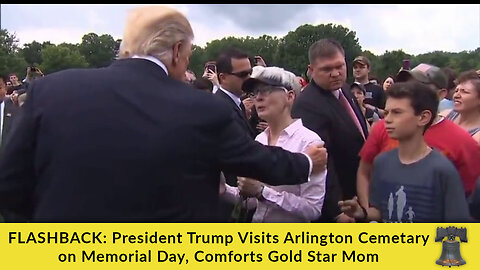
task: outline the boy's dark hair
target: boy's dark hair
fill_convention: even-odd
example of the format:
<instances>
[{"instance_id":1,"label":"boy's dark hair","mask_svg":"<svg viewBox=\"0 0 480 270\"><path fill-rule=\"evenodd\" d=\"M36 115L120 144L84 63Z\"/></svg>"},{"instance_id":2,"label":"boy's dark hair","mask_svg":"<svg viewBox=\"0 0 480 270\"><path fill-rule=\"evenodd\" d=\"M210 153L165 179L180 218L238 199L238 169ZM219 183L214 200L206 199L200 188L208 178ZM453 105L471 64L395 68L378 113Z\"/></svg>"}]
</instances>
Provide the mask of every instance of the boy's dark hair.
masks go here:
<instances>
[{"instance_id":1,"label":"boy's dark hair","mask_svg":"<svg viewBox=\"0 0 480 270\"><path fill-rule=\"evenodd\" d=\"M234 48L231 48L226 50L221 53L216 61L217 70L217 74L224 73L229 73L233 71L232 63L231 59L241 59L248 58L248 55L239 50Z\"/></svg>"},{"instance_id":2,"label":"boy's dark hair","mask_svg":"<svg viewBox=\"0 0 480 270\"><path fill-rule=\"evenodd\" d=\"M331 57L335 55L339 52L343 55L345 55L344 49L340 43L334 39L328 38L324 38L326 39L321 39L317 41L311 45L308 52L309 62L310 64L314 63L316 59L320 58Z\"/></svg>"},{"instance_id":3,"label":"boy's dark hair","mask_svg":"<svg viewBox=\"0 0 480 270\"><path fill-rule=\"evenodd\" d=\"M197 78L193 83L193 87L201 90L205 90L211 92L213 91L213 84L210 80L203 78Z\"/></svg>"},{"instance_id":4,"label":"boy's dark hair","mask_svg":"<svg viewBox=\"0 0 480 270\"><path fill-rule=\"evenodd\" d=\"M432 124L437 115L438 111L438 107L439 103L437 93L432 89L426 85L416 81L410 81L404 82L396 83L386 92L387 98L396 98L394 99L408 98L414 110L415 115L420 115L423 111L427 110L431 112L432 116L429 122L425 127L424 131L426 131Z\"/></svg>"}]
</instances>

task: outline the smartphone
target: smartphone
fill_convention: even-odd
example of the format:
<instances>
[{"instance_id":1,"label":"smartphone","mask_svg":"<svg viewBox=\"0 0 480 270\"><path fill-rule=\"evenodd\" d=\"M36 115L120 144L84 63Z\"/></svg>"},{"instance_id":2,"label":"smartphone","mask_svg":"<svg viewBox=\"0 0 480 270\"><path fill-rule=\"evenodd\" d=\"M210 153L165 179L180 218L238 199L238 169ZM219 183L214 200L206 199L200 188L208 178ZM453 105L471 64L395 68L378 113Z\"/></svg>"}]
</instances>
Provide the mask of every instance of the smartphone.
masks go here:
<instances>
[{"instance_id":1,"label":"smartphone","mask_svg":"<svg viewBox=\"0 0 480 270\"><path fill-rule=\"evenodd\" d=\"M209 64L204 67L208 70L206 71L211 70L216 73L217 72L216 67L217 66L213 64Z\"/></svg>"},{"instance_id":2,"label":"smartphone","mask_svg":"<svg viewBox=\"0 0 480 270\"><path fill-rule=\"evenodd\" d=\"M410 59L407 59L403 60L402 68L405 70L410 70Z\"/></svg>"}]
</instances>

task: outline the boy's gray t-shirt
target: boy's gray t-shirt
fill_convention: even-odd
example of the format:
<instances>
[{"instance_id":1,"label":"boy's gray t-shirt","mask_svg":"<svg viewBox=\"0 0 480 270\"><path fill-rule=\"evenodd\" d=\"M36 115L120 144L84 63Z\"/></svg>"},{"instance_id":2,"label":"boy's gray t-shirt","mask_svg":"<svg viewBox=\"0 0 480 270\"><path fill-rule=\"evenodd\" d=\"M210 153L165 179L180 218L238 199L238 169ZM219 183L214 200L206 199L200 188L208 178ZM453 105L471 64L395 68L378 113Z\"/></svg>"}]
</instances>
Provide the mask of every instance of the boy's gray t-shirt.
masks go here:
<instances>
[{"instance_id":1,"label":"boy's gray t-shirt","mask_svg":"<svg viewBox=\"0 0 480 270\"><path fill-rule=\"evenodd\" d=\"M374 162L373 177L370 189L370 205L380 210L383 222L470 222L470 218L464 191L459 174L449 160L440 153L434 150L421 160L407 165L401 163L399 159L398 148L378 156Z\"/></svg>"}]
</instances>

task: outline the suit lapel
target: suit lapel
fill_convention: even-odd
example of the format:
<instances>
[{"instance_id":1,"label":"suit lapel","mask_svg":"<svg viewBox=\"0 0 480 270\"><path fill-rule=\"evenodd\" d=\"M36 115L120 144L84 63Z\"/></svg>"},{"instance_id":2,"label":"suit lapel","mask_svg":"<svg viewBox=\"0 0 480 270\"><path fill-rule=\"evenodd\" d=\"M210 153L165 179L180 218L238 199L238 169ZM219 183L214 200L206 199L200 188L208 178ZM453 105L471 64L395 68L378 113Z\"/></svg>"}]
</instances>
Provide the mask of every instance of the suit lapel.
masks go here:
<instances>
[{"instance_id":1,"label":"suit lapel","mask_svg":"<svg viewBox=\"0 0 480 270\"><path fill-rule=\"evenodd\" d=\"M359 137L362 141L364 140L354 121L335 95L331 92L323 89L317 85L312 81L313 84L318 91L328 100L328 104L330 104L333 114L337 116L336 118L337 124L340 124L346 127L349 131ZM348 100L351 106L351 100L350 95L345 95L346 99ZM355 110L355 106L352 106L356 115L358 116ZM362 128L363 130L363 125Z\"/></svg>"},{"instance_id":2,"label":"suit lapel","mask_svg":"<svg viewBox=\"0 0 480 270\"><path fill-rule=\"evenodd\" d=\"M341 90L344 94L353 110L356 116L359 121L365 136L366 139L368 136L368 129L366 124L366 120L362 112L361 111L357 102L353 97L349 91L346 91L342 88Z\"/></svg>"},{"instance_id":3,"label":"suit lapel","mask_svg":"<svg viewBox=\"0 0 480 270\"><path fill-rule=\"evenodd\" d=\"M236 104L233 100L231 100L233 99L220 89L214 94L224 99L228 101L228 102L233 108L236 112L239 118L243 120L244 125L251 137L253 137L255 133L254 132L249 124L245 114Z\"/></svg>"}]
</instances>

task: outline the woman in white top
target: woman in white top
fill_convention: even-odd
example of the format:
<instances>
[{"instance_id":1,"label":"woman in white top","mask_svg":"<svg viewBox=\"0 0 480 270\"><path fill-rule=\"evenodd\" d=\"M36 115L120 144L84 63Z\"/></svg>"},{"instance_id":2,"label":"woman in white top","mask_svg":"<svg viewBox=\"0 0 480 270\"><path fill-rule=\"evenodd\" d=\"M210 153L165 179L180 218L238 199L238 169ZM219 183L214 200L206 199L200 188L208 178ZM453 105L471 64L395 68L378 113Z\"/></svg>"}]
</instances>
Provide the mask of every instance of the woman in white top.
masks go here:
<instances>
[{"instance_id":1,"label":"woman in white top","mask_svg":"<svg viewBox=\"0 0 480 270\"><path fill-rule=\"evenodd\" d=\"M290 112L296 95L301 87L295 78L294 74L277 67L262 67L256 66L253 70L252 77L243 84L243 89L248 92L252 92L254 96L254 103L259 117L267 121L269 127L257 136L255 140L265 145L277 146L292 152L303 152L311 143L324 144L317 134L303 126L301 119L292 119ZM229 186L222 181L220 185L220 193L223 198L233 202L241 201L241 196L248 197L247 204L249 208L256 208L252 222L310 222L320 217L325 195L326 170L320 173L311 176L309 182L299 185L269 186L256 180L251 179L239 178L238 188Z\"/></svg>"}]
</instances>

